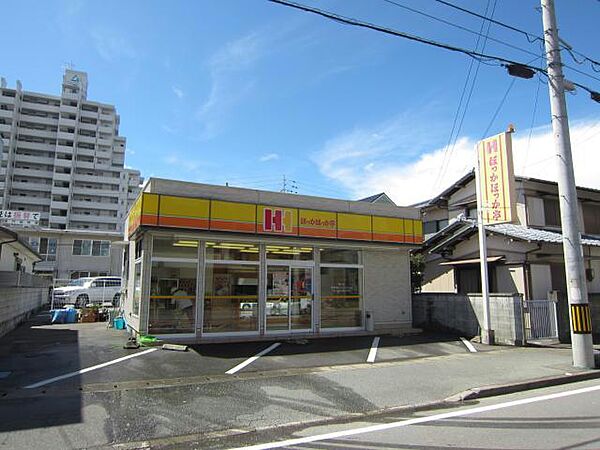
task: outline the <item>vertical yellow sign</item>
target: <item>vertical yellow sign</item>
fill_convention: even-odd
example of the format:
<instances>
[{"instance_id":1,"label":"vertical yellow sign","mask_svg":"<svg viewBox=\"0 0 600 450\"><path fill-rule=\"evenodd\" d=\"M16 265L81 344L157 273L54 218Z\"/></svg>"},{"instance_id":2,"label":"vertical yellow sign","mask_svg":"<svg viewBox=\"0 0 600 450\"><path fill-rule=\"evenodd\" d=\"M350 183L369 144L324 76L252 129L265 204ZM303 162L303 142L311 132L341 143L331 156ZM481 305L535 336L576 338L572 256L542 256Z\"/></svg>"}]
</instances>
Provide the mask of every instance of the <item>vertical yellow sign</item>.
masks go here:
<instances>
[{"instance_id":1,"label":"vertical yellow sign","mask_svg":"<svg viewBox=\"0 0 600 450\"><path fill-rule=\"evenodd\" d=\"M489 224L506 223L515 220L516 209L515 205L516 199L514 181L514 170L513 166L511 133L506 132L480 141L477 146L478 162L478 181L480 185L480 191L479 208L482 208L483 224Z\"/></svg>"}]
</instances>

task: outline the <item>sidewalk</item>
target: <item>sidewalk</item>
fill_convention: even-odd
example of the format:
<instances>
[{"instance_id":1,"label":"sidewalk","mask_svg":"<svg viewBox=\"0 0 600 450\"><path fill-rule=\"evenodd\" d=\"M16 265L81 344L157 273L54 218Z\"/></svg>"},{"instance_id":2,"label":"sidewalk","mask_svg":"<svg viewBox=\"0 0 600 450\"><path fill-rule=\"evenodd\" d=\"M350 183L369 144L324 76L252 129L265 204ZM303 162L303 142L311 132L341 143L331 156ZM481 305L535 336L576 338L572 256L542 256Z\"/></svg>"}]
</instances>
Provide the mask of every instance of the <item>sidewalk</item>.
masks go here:
<instances>
[{"instance_id":1,"label":"sidewalk","mask_svg":"<svg viewBox=\"0 0 600 450\"><path fill-rule=\"evenodd\" d=\"M77 384L78 388L66 388L8 396L0 399L0 415L6 419L2 442L7 448L79 448L83 447L138 448L142 446L174 446L197 442L200 448L211 437L244 433L276 427L325 422L401 408L440 405L448 399L460 401L459 393L481 387L503 385L499 388L482 393L501 393L515 384L552 377L553 381L539 380L537 387L568 380L570 376L600 377L600 371L584 371L572 369L570 348L496 348L492 351L435 356L415 360L300 369L296 370L243 373L233 376L183 378L161 384L143 383L108 386L110 380L103 384ZM23 426L24 416L29 422Z\"/></svg>"}]
</instances>

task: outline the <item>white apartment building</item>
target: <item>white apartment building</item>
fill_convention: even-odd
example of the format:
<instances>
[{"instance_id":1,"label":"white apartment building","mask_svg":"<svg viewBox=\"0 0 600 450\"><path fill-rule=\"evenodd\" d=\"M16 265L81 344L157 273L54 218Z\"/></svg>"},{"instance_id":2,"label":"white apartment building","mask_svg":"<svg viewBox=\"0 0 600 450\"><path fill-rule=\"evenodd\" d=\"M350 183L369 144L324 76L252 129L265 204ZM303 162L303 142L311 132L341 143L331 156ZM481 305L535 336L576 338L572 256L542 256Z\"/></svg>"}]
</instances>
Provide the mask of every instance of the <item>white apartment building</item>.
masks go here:
<instances>
[{"instance_id":1,"label":"white apartment building","mask_svg":"<svg viewBox=\"0 0 600 450\"><path fill-rule=\"evenodd\" d=\"M14 89L8 87L5 79L0 79L0 210L40 212L39 226L25 232L34 247L40 248L46 246L43 262L38 264L38 270L58 278L75 277L86 274L101 274L120 275L118 269L122 250L101 244L102 254L79 255L81 245L95 246L94 242L112 242L122 235L126 214L139 192L142 181L139 171L125 168L125 138L119 135L119 118L115 106L87 99L88 78L85 72L66 69L63 76L61 96L25 91L18 80ZM53 255L46 249L54 247Z\"/></svg>"},{"instance_id":2,"label":"white apartment building","mask_svg":"<svg viewBox=\"0 0 600 450\"><path fill-rule=\"evenodd\" d=\"M18 81L15 89L8 88L4 79L0 80L0 133L3 143L0 167L0 205L6 210L36 211L41 213L40 226L55 229L88 230L122 232L124 219L129 207L139 192L140 172L124 168L125 150L125 138L119 135L119 118L114 106L87 99L87 73L66 69L63 77L62 92L60 96L24 91Z\"/></svg>"}]
</instances>

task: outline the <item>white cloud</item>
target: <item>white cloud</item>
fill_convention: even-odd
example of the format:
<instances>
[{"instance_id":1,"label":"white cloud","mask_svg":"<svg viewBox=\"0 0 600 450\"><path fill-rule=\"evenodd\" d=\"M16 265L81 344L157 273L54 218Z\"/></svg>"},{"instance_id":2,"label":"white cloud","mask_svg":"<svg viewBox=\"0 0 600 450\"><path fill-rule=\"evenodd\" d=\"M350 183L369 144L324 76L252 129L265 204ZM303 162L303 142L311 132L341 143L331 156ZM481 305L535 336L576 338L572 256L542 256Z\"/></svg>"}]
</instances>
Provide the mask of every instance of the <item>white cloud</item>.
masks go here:
<instances>
[{"instance_id":1,"label":"white cloud","mask_svg":"<svg viewBox=\"0 0 600 450\"><path fill-rule=\"evenodd\" d=\"M264 45L264 40L261 34L255 32L226 44L208 59L208 67L211 78L211 85L209 93L205 100L197 109L196 117L203 125L202 137L209 140L220 132L223 120L232 108L251 91L254 85L254 81L246 76L240 77L240 73L248 69L263 55Z\"/></svg>"},{"instance_id":2,"label":"white cloud","mask_svg":"<svg viewBox=\"0 0 600 450\"><path fill-rule=\"evenodd\" d=\"M277 160L280 158L279 154L275 153L267 153L269 154L262 155L259 159L259 161L263 162L274 161L272 160Z\"/></svg>"},{"instance_id":3,"label":"white cloud","mask_svg":"<svg viewBox=\"0 0 600 450\"><path fill-rule=\"evenodd\" d=\"M126 154L133 155L136 153L135 150L128 147L126 149Z\"/></svg>"},{"instance_id":4,"label":"white cloud","mask_svg":"<svg viewBox=\"0 0 600 450\"><path fill-rule=\"evenodd\" d=\"M184 97L184 93L183 90L175 86L171 86L173 87L171 88L174 94L180 99L181 99Z\"/></svg>"},{"instance_id":5,"label":"white cloud","mask_svg":"<svg viewBox=\"0 0 600 450\"><path fill-rule=\"evenodd\" d=\"M137 55L131 43L127 38L115 30L103 29L94 29L90 34L96 50L103 59L108 62L112 62L118 59L129 58L133 58Z\"/></svg>"},{"instance_id":6,"label":"white cloud","mask_svg":"<svg viewBox=\"0 0 600 450\"><path fill-rule=\"evenodd\" d=\"M325 143L321 151L312 156L322 174L342 185L356 198L383 191L387 193L399 204L403 205L416 203L433 197L470 170L475 164L475 139L464 137L459 139L450 157L444 157L444 148L422 149L415 155L410 144L419 138L420 133L407 127L404 120L396 119L375 127L352 130ZM556 163L551 127L534 129L528 145L528 129L512 136L515 172L520 175L556 181ZM600 189L600 178L596 175L600 162L600 122L579 122L571 125L571 137L577 185ZM442 177L440 173L442 166L446 167Z\"/></svg>"}]
</instances>

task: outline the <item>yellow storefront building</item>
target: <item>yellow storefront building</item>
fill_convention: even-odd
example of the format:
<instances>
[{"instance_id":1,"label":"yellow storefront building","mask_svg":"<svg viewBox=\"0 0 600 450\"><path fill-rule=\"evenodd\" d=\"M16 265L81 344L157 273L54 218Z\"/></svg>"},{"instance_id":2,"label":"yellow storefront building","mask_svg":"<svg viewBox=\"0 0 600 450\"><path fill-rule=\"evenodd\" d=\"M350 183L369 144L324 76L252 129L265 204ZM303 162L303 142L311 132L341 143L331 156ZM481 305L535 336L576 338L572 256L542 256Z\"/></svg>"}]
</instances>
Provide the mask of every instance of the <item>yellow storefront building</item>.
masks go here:
<instances>
[{"instance_id":1,"label":"yellow storefront building","mask_svg":"<svg viewBox=\"0 0 600 450\"><path fill-rule=\"evenodd\" d=\"M127 291L125 302L125 317L128 327L136 333L195 342L227 340L254 340L297 336L310 337L340 334L362 334L374 332L403 332L412 326L409 250L422 242L422 226L417 209L385 203L343 200L150 178L127 216L126 239L129 243L126 259Z\"/></svg>"}]
</instances>

